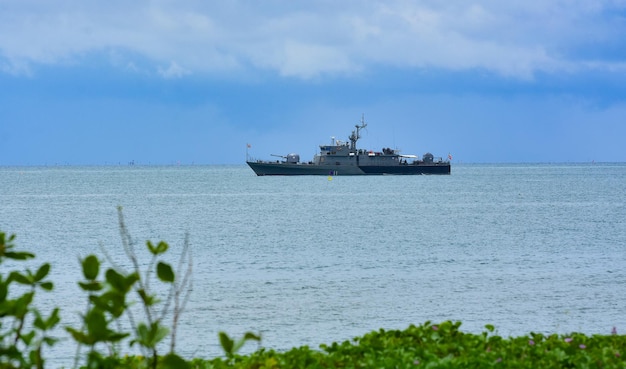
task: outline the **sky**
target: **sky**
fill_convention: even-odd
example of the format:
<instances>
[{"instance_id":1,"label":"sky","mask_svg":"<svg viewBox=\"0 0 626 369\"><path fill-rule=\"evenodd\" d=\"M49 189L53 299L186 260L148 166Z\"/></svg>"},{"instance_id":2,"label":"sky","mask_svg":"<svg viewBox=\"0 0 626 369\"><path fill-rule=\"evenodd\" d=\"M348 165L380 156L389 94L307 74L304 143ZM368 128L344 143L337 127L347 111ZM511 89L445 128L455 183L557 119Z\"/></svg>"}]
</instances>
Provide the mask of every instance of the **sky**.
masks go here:
<instances>
[{"instance_id":1,"label":"sky","mask_svg":"<svg viewBox=\"0 0 626 369\"><path fill-rule=\"evenodd\" d=\"M358 146L376 151L389 146L405 154L451 156L456 163L597 162L626 162L626 0L313 0L145 1L107 0L0 0L0 165L126 165L130 162L147 165L244 164L247 154L256 159L271 159L272 154L298 153L306 161L334 137L345 141L362 118L368 123Z\"/></svg>"}]
</instances>

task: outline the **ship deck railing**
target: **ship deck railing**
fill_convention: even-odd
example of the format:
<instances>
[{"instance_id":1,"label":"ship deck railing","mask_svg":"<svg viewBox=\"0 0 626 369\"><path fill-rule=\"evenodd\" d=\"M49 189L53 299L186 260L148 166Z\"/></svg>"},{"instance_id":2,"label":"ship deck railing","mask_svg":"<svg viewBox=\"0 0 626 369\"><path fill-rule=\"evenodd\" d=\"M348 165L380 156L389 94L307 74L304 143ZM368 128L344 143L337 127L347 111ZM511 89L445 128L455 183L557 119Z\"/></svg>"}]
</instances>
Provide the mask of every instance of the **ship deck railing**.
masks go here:
<instances>
[{"instance_id":1,"label":"ship deck railing","mask_svg":"<svg viewBox=\"0 0 626 369\"><path fill-rule=\"evenodd\" d=\"M286 164L307 165L312 165L315 163L312 161L306 162L288 163L287 161L283 160L266 160L251 158L247 158L247 162L255 163L268 164Z\"/></svg>"}]
</instances>

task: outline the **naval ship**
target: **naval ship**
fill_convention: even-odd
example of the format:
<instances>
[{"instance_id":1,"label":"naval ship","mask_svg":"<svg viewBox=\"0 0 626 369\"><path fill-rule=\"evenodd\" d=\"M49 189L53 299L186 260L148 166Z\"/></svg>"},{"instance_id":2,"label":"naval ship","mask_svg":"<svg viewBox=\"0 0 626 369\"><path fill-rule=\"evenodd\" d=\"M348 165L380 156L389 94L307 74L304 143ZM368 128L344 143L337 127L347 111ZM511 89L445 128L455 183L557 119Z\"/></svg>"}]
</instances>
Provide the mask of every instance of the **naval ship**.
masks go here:
<instances>
[{"instance_id":1,"label":"naval ship","mask_svg":"<svg viewBox=\"0 0 626 369\"><path fill-rule=\"evenodd\" d=\"M360 124L355 125L355 129L348 138L349 142L333 139L329 145L320 145L320 152L314 156L313 160L308 162L301 162L299 154L293 153L286 155L272 155L282 159L276 160L254 160L247 156L246 162L258 176L317 175L335 176L340 175L407 175L430 174L451 174L450 155L447 160L435 157L430 153L424 154L421 159L414 155L402 155L399 150L384 147L381 151L367 150L357 148L357 142L361 136L361 131L368 125L362 117Z\"/></svg>"}]
</instances>

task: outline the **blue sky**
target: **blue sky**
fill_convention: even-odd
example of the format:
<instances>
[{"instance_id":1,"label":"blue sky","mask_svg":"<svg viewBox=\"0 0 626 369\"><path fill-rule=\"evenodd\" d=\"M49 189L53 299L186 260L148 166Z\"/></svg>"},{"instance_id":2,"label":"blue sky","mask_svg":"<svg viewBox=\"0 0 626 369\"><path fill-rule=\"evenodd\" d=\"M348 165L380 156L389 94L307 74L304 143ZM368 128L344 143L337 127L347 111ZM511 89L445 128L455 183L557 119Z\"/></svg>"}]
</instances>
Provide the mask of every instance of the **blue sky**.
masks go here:
<instances>
[{"instance_id":1,"label":"blue sky","mask_svg":"<svg viewBox=\"0 0 626 369\"><path fill-rule=\"evenodd\" d=\"M363 115L369 124L359 144L363 148L395 147L407 154L453 155L455 162L626 162L626 0L522 0L448 1L368 0L170 1L0 0L0 165L98 165L134 162L141 164L244 164L247 143L251 143L250 155L259 158L295 152L307 160L333 136L344 141Z\"/></svg>"}]
</instances>

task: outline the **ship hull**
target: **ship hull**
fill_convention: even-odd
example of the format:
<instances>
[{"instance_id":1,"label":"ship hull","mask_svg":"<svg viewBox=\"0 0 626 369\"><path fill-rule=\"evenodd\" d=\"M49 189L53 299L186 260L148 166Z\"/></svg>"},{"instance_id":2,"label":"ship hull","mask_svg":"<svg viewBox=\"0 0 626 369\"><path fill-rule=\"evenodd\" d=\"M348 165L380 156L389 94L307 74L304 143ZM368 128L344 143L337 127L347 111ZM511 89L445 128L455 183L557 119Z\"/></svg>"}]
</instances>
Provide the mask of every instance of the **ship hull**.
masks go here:
<instances>
[{"instance_id":1,"label":"ship hull","mask_svg":"<svg viewBox=\"0 0 626 369\"><path fill-rule=\"evenodd\" d=\"M451 172L451 167L449 163L433 163L431 164L413 164L393 166L361 166L360 168L366 175L422 175L420 174L429 175L449 175Z\"/></svg>"},{"instance_id":2,"label":"ship hull","mask_svg":"<svg viewBox=\"0 0 626 369\"><path fill-rule=\"evenodd\" d=\"M247 163L254 172L259 176L283 176L306 175L323 175L327 176L346 175L420 175L424 174L443 175L450 174L450 164L446 162L440 163L396 165L392 166L364 165L359 166L353 165L327 165L296 163L274 162L254 162L248 161Z\"/></svg>"}]
</instances>

